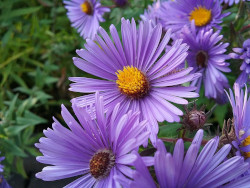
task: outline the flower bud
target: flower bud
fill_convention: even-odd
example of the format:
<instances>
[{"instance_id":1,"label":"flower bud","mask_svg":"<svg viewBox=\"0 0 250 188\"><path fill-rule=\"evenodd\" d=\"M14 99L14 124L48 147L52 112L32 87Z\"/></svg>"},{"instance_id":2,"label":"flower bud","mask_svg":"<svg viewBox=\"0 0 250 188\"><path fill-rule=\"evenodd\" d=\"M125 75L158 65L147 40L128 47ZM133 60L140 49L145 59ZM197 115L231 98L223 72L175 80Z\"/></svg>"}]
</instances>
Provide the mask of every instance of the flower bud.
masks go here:
<instances>
[{"instance_id":1,"label":"flower bud","mask_svg":"<svg viewBox=\"0 0 250 188\"><path fill-rule=\"evenodd\" d=\"M182 125L183 124L185 129L187 129L191 131L197 130L203 127L206 122L206 116L205 112L202 108L199 110L197 109L195 103L192 109L193 110L188 110L188 109L186 105L185 108L186 114L184 114L183 119Z\"/></svg>"}]
</instances>

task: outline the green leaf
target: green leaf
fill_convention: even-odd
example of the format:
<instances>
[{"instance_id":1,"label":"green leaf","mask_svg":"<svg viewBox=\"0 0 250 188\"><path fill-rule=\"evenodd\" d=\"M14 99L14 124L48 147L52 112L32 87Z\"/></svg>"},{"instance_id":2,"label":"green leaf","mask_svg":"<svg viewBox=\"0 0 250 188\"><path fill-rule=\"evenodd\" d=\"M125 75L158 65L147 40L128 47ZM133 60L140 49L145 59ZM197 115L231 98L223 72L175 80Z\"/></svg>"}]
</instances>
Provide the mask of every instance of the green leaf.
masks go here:
<instances>
[{"instance_id":1,"label":"green leaf","mask_svg":"<svg viewBox=\"0 0 250 188\"><path fill-rule=\"evenodd\" d=\"M25 111L24 116L25 117L17 117L16 120L17 125L13 125L8 127L4 129L5 132L8 136L17 135L23 130L29 127L37 125L42 123L46 123L48 121L43 118L40 117L29 111Z\"/></svg>"},{"instance_id":2,"label":"green leaf","mask_svg":"<svg viewBox=\"0 0 250 188\"><path fill-rule=\"evenodd\" d=\"M6 139L2 139L3 144L2 144L5 150L5 151L10 152L14 155L22 157L27 157L27 156L21 148L16 145L13 141Z\"/></svg>"},{"instance_id":3,"label":"green leaf","mask_svg":"<svg viewBox=\"0 0 250 188\"><path fill-rule=\"evenodd\" d=\"M24 117L17 117L17 123L20 125L35 125L43 123L45 123L48 121L46 120L45 119L40 117L29 111L25 111Z\"/></svg>"},{"instance_id":4,"label":"green leaf","mask_svg":"<svg viewBox=\"0 0 250 188\"><path fill-rule=\"evenodd\" d=\"M35 93L35 94L38 99L39 100L43 101L44 100L52 99L53 97L52 96L47 94L42 91L39 91Z\"/></svg>"},{"instance_id":5,"label":"green leaf","mask_svg":"<svg viewBox=\"0 0 250 188\"><path fill-rule=\"evenodd\" d=\"M159 131L158 137L165 137L172 138L176 138L178 137L178 133L180 133L176 130L180 128L181 128L182 125L180 124L170 124L168 125L160 126Z\"/></svg>"},{"instance_id":6,"label":"green leaf","mask_svg":"<svg viewBox=\"0 0 250 188\"><path fill-rule=\"evenodd\" d=\"M24 129L30 126L31 125L17 126L11 125L13 126L10 126L4 129L5 133L9 136L17 135L18 134Z\"/></svg>"},{"instance_id":7,"label":"green leaf","mask_svg":"<svg viewBox=\"0 0 250 188\"><path fill-rule=\"evenodd\" d=\"M0 21L10 19L15 17L19 17L20 16L29 14L39 11L40 7L41 8L40 6L38 7L22 8L23 9L11 10L13 11L6 13L8 14L4 14L0 16Z\"/></svg>"},{"instance_id":8,"label":"green leaf","mask_svg":"<svg viewBox=\"0 0 250 188\"><path fill-rule=\"evenodd\" d=\"M17 170L24 178L28 178L28 177L24 168L23 162L23 158L22 160L19 156L16 161L16 166Z\"/></svg>"},{"instance_id":9,"label":"green leaf","mask_svg":"<svg viewBox=\"0 0 250 188\"><path fill-rule=\"evenodd\" d=\"M11 102L9 106L9 108L5 115L6 119L8 120L12 120L13 113L16 106L16 102L18 97L18 95L15 95Z\"/></svg>"},{"instance_id":10,"label":"green leaf","mask_svg":"<svg viewBox=\"0 0 250 188\"><path fill-rule=\"evenodd\" d=\"M2 46L5 46L10 39L13 31L12 32L12 28L11 28L3 35L2 40Z\"/></svg>"},{"instance_id":11,"label":"green leaf","mask_svg":"<svg viewBox=\"0 0 250 188\"><path fill-rule=\"evenodd\" d=\"M58 81L58 78L52 77L46 77L45 79L45 83L49 85L50 84L52 84Z\"/></svg>"},{"instance_id":12,"label":"green leaf","mask_svg":"<svg viewBox=\"0 0 250 188\"><path fill-rule=\"evenodd\" d=\"M23 79L16 74L17 73L11 72L10 76L21 86L27 88L28 87Z\"/></svg>"},{"instance_id":13,"label":"green leaf","mask_svg":"<svg viewBox=\"0 0 250 188\"><path fill-rule=\"evenodd\" d=\"M42 154L35 148L33 147L28 147L26 148L25 148L30 154L34 156L38 156Z\"/></svg>"},{"instance_id":14,"label":"green leaf","mask_svg":"<svg viewBox=\"0 0 250 188\"><path fill-rule=\"evenodd\" d=\"M2 73L3 77L1 84L1 88L3 86L8 79L8 78L10 74L12 70L13 72L13 69L12 64L9 64L4 70Z\"/></svg>"},{"instance_id":15,"label":"green leaf","mask_svg":"<svg viewBox=\"0 0 250 188\"><path fill-rule=\"evenodd\" d=\"M34 49L33 48L29 48L25 50L25 51L18 53L13 56L12 56L5 61L0 64L0 69L7 65L13 61L19 58L25 54L30 52Z\"/></svg>"},{"instance_id":16,"label":"green leaf","mask_svg":"<svg viewBox=\"0 0 250 188\"><path fill-rule=\"evenodd\" d=\"M40 79L44 77L43 73L44 74L40 69L41 68L37 68L36 73L35 81L35 85L39 88L42 89L45 83L45 80L44 79Z\"/></svg>"},{"instance_id":17,"label":"green leaf","mask_svg":"<svg viewBox=\"0 0 250 188\"><path fill-rule=\"evenodd\" d=\"M17 116L23 116L21 115L25 112L24 111L28 110L35 105L38 101L38 99L36 98L31 98L31 97L23 101L21 105L20 104L17 110Z\"/></svg>"},{"instance_id":18,"label":"green leaf","mask_svg":"<svg viewBox=\"0 0 250 188\"><path fill-rule=\"evenodd\" d=\"M31 95L32 92L33 91L28 88L24 87L18 87L14 89L14 91L18 91L25 94L30 95Z\"/></svg>"}]
</instances>

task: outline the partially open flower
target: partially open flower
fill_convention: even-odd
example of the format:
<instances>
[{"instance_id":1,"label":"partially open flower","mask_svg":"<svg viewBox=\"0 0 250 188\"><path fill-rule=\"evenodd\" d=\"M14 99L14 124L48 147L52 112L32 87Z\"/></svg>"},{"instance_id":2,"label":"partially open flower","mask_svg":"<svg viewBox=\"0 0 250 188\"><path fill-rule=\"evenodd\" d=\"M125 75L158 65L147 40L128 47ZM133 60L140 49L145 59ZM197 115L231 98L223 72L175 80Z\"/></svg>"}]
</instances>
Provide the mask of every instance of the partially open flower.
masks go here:
<instances>
[{"instance_id":1,"label":"partially open flower","mask_svg":"<svg viewBox=\"0 0 250 188\"><path fill-rule=\"evenodd\" d=\"M233 125L235 132L236 137L235 138L232 142L233 146L237 149L236 155L241 155L245 157L247 161L250 161L250 115L249 117L250 111L250 97L248 97L247 88L246 86L245 91L243 91L238 83L234 83L234 95L232 90L230 88L229 93L230 94L227 93L229 100L231 104L233 113L234 121Z\"/></svg>"}]
</instances>

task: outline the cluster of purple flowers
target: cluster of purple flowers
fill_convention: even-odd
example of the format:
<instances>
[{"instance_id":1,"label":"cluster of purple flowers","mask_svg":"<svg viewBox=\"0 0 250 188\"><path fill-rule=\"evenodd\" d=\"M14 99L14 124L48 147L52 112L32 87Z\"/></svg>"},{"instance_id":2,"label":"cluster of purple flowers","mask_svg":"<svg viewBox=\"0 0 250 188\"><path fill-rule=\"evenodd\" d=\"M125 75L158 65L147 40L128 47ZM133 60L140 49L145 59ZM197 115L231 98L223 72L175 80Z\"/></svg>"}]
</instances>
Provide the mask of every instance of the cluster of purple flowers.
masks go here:
<instances>
[{"instance_id":1,"label":"cluster of purple flowers","mask_svg":"<svg viewBox=\"0 0 250 188\"><path fill-rule=\"evenodd\" d=\"M247 97L247 87L244 94L240 87L249 80L250 68L250 45L248 40L243 44L243 48L236 48L233 53L229 55L225 54L228 43L221 42L223 37L220 33L222 19L228 15L222 13L221 1L194 0L156 1L141 17L142 21L137 27L134 18L130 21L123 18L121 22L121 38L114 24L110 26L110 36L103 28L99 26L99 22L104 21L102 15L110 9L101 6L99 0L73 0L64 2L73 26L77 28L80 35L86 39L85 48L76 51L79 57L73 57L73 63L81 70L96 77L69 77L72 82L68 90L88 94L72 99L72 108L76 117L75 119L63 105L61 114L68 128L64 127L55 117L52 127L44 131L45 137L41 138L36 146L44 156L36 157L38 161L49 165L35 176L45 181L50 181L77 176L79 178L65 187L167 187L171 188L180 187L248 187L250 179L249 169L250 147L250 101ZM236 137L232 144L237 150L237 156L227 158L232 146L228 143L219 149L219 138L215 137L207 142L200 152L203 136L203 130L199 130L185 154L184 143L181 138L176 142L173 154L167 152L164 144L157 136L159 130L158 122L179 122L183 112L173 104L188 105L188 98L195 98L199 96L200 89L204 84L205 96L214 99L219 103L227 103L225 89L229 88L228 80L224 73L230 72L229 63L225 61L233 57L243 60L241 68L243 72L239 79L241 84L235 83L235 98L231 89L228 96L233 110ZM149 138L156 151L154 156L141 157L138 152L140 146L147 147ZM157 185L148 170L153 165L158 184ZM127 1L116 1L122 5ZM184 66L186 59L188 66Z\"/></svg>"},{"instance_id":2,"label":"cluster of purple flowers","mask_svg":"<svg viewBox=\"0 0 250 188\"><path fill-rule=\"evenodd\" d=\"M201 72L203 76L197 79L192 82L192 85L197 86L197 93L200 89L201 85L204 85L205 95L206 97L215 99L217 103L223 103L227 102L224 91L224 89L229 88L227 77L221 72L230 72L229 65L230 64L224 61L231 58L238 59L242 59L243 61L241 68L242 73L237 80L241 85L241 88L249 79L250 72L249 51L250 47L249 39L245 41L242 48L234 48L235 53L228 55L225 53L229 44L220 41L223 37L220 33L221 26L218 24L222 23L222 19L231 13L222 13L222 7L219 1L191 0L192 1L180 0L174 1L164 1L162 2L158 1L144 13L141 17L144 20L154 20L153 23L162 25L165 31L171 28L174 33L173 40L183 38L185 43L189 45L188 55L186 60L189 66L194 68L193 72ZM227 3L231 4L235 1L223 1ZM239 3L239 0L234 3Z\"/></svg>"}]
</instances>

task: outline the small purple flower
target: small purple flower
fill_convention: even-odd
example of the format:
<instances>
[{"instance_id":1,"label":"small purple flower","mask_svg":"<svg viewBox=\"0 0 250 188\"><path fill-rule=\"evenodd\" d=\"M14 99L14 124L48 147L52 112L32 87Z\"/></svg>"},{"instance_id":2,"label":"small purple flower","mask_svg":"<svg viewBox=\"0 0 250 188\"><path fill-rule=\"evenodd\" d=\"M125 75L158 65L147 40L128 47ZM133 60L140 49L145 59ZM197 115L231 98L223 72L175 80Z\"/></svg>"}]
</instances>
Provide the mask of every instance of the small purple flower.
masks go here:
<instances>
[{"instance_id":1,"label":"small purple flower","mask_svg":"<svg viewBox=\"0 0 250 188\"><path fill-rule=\"evenodd\" d=\"M182 44L182 40L176 40L169 50L165 51L165 48L171 37L171 30L162 37L162 27L159 25L153 28L149 21L141 22L137 30L134 19L130 24L129 20L122 19L121 29L122 43L114 25L110 25L110 31L113 41L102 27L99 31L101 36L96 35L96 42L88 39L84 49L75 51L81 58L77 57L73 58L74 63L79 69L102 79L97 79L81 77L74 77L68 78L74 82L70 86L70 91L86 93L92 93L98 91L104 96L105 110L112 110L117 103L121 103L121 110L126 111L129 109L141 112L140 117L141 120L148 120L149 124L148 129L151 133L151 142L155 143L158 130L158 125L157 121L161 122L165 120L169 122L180 121L180 116L184 113L169 102L180 104L186 104L189 102L183 98L191 98L198 97L198 94L193 92L197 87L185 87L181 85L198 78L200 73L189 74L193 68L181 69L176 70L180 64L186 59L188 48L186 44ZM76 98L78 106L84 106L94 102L94 93Z\"/></svg>"},{"instance_id":2,"label":"small purple flower","mask_svg":"<svg viewBox=\"0 0 250 188\"><path fill-rule=\"evenodd\" d=\"M220 1L221 3L225 2L223 3L228 3L229 6L231 6L235 3L236 4L238 4L241 0L221 0ZM244 0L242 0L242 1L246 1ZM250 1L250 0L246 0L248 1Z\"/></svg>"},{"instance_id":3,"label":"small purple flower","mask_svg":"<svg viewBox=\"0 0 250 188\"><path fill-rule=\"evenodd\" d=\"M223 18L229 14L230 13L224 14L222 14L222 8L219 1L207 0L174 0L176 1L171 1L163 2L161 8L159 12L159 20L160 22L163 26L165 30L166 30L170 28L175 32L179 32L182 28L185 24L186 25L190 26L192 20L194 20L195 24L195 26L199 29L209 29L213 27L220 29L222 28L217 24L223 23L222 22L222 18Z\"/></svg>"},{"instance_id":4,"label":"small purple flower","mask_svg":"<svg viewBox=\"0 0 250 188\"><path fill-rule=\"evenodd\" d=\"M147 8L144 12L144 14L140 15L140 17L143 21L147 21L151 20L153 26L155 26L159 23L158 20L157 15L159 10L161 6L161 0L157 0L157 1L152 4L154 5L150 5L149 4L148 9Z\"/></svg>"},{"instance_id":5,"label":"small purple flower","mask_svg":"<svg viewBox=\"0 0 250 188\"><path fill-rule=\"evenodd\" d=\"M211 29L207 31L203 30L197 31L194 26L192 23L191 28L185 26L181 32L181 36L184 42L190 46L188 53L187 60L189 66L194 68L192 72L197 72L202 73L202 77L199 78L192 82L191 86L197 86L197 92L199 91L203 82L205 89L205 96L208 98L214 98L218 103L222 103L226 102L226 97L224 91L224 89L229 87L227 77L221 72L230 72L229 63L225 62L225 60L229 59L229 56L225 54L226 48L229 44L220 42L223 37L224 36L220 35L220 31L213 32L213 30Z\"/></svg>"},{"instance_id":6,"label":"small purple flower","mask_svg":"<svg viewBox=\"0 0 250 188\"><path fill-rule=\"evenodd\" d=\"M118 187L119 183L113 180L113 176L117 175L125 181L129 181L132 175L133 171L130 167L136 159L136 155L130 152L137 149L140 145L148 140L149 132L144 132L146 121L139 121L139 112L134 112L130 111L126 114L122 113L119 102L108 116L104 114L103 97L99 97L98 92L95 97L95 109L90 106L88 111L84 108L77 107L73 101L73 110L78 120L77 122L66 108L62 104L62 114L63 118L70 129L66 128L55 119L51 129L44 130L45 137L40 139L36 146L43 155L36 158L39 162L51 165L43 168L42 172L37 173L36 177L46 181L51 181L70 177L79 176L79 178L65 187ZM91 119L94 112L96 119Z\"/></svg>"},{"instance_id":7,"label":"small purple flower","mask_svg":"<svg viewBox=\"0 0 250 188\"><path fill-rule=\"evenodd\" d=\"M237 139L231 143L235 146L234 147L238 149L237 155L241 155L241 152L247 159L248 157L247 161L250 161L250 97L248 97L247 88L247 86L245 90L245 94L241 88L240 87L238 83L234 83L234 95L231 89L229 89L229 94L227 93L230 102L232 107L234 119L234 126L235 132Z\"/></svg>"},{"instance_id":8,"label":"small purple flower","mask_svg":"<svg viewBox=\"0 0 250 188\"><path fill-rule=\"evenodd\" d=\"M242 72L238 78L236 82L238 82L239 83L241 87L243 87L245 83L250 82L250 39L247 39L243 44L243 48L233 48L234 53L228 54L232 57L230 58L239 59L243 60L243 62L240 68L240 69Z\"/></svg>"},{"instance_id":9,"label":"small purple flower","mask_svg":"<svg viewBox=\"0 0 250 188\"><path fill-rule=\"evenodd\" d=\"M65 7L68 11L68 13L67 14L72 24L72 27L76 28L78 32L84 39L89 38L93 39L99 27L99 22L101 22L105 21L103 18L103 14L110 11L109 8L103 7L101 5L99 1L100 0L64 0Z\"/></svg>"},{"instance_id":10,"label":"small purple flower","mask_svg":"<svg viewBox=\"0 0 250 188\"><path fill-rule=\"evenodd\" d=\"M230 144L224 145L218 152L217 149L219 141L218 136L210 140L199 153L199 151L203 137L203 130L199 130L196 135L188 150L185 155L184 148L184 144L182 139L179 139L176 144L174 150L173 155L166 151L165 146L161 140L157 140L157 151L154 157L154 165L156 177L161 188L167 188L198 187L202 188L209 187L219 187L219 186L232 188L236 185L240 185L243 187L249 185L250 175L236 180L235 179L245 172L249 167L249 165L242 157L238 156L228 159L227 156L232 148ZM145 187L155 188L157 187L154 181L140 157L137 153L137 159L134 164L137 172L133 174L134 182L130 183L130 186L134 188ZM116 175L115 179L120 179ZM127 185L123 182L124 185Z\"/></svg>"}]
</instances>

